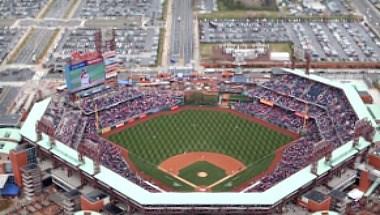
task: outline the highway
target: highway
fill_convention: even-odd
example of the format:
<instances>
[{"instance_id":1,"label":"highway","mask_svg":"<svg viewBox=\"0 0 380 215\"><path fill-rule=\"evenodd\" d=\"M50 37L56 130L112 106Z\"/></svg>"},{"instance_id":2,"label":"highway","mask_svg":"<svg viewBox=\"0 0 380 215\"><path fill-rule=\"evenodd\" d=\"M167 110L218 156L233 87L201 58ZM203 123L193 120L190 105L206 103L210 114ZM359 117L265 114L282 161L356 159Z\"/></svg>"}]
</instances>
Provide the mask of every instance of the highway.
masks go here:
<instances>
[{"instance_id":1,"label":"highway","mask_svg":"<svg viewBox=\"0 0 380 215\"><path fill-rule=\"evenodd\" d=\"M172 18L170 52L170 59L171 63L175 62L180 64L178 65L188 65L191 63L193 54L193 39L192 34L193 28L192 23L193 19L192 14L192 0L174 0L172 6Z\"/></svg>"},{"instance_id":2,"label":"highway","mask_svg":"<svg viewBox=\"0 0 380 215\"><path fill-rule=\"evenodd\" d=\"M15 57L14 63L21 64L34 64L40 59L37 59L42 53L45 49L48 44L50 38L53 34L53 30L39 29L38 30L37 28L32 31L24 45L19 52Z\"/></svg>"}]
</instances>

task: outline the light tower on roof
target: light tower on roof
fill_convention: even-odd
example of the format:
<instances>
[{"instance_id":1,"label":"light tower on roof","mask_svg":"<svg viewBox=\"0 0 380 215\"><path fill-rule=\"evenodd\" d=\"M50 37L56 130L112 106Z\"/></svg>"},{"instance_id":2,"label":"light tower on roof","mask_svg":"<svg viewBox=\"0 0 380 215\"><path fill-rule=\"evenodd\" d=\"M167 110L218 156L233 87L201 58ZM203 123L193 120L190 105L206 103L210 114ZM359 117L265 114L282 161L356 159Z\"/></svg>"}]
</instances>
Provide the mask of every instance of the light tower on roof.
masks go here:
<instances>
[{"instance_id":1,"label":"light tower on roof","mask_svg":"<svg viewBox=\"0 0 380 215\"><path fill-rule=\"evenodd\" d=\"M305 74L308 75L310 74L311 62L311 52L309 48L305 51L305 62L306 60L305 67Z\"/></svg>"}]
</instances>

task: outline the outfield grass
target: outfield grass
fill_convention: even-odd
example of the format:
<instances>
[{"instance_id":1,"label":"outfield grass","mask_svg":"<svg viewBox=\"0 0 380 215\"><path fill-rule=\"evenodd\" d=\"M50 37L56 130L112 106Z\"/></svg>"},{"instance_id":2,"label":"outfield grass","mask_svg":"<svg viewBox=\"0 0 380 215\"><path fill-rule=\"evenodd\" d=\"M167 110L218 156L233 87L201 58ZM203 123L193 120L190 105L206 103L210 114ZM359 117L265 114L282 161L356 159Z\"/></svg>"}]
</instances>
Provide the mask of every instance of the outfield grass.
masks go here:
<instances>
[{"instance_id":1,"label":"outfield grass","mask_svg":"<svg viewBox=\"0 0 380 215\"><path fill-rule=\"evenodd\" d=\"M227 176L224 170L206 161L200 161L195 163L194 163L185 168L181 169L178 176L196 185L201 186L208 186ZM204 172L208 174L206 177L199 177L197 174L200 172Z\"/></svg>"},{"instance_id":2,"label":"outfield grass","mask_svg":"<svg viewBox=\"0 0 380 215\"><path fill-rule=\"evenodd\" d=\"M140 170L147 174L159 179L162 172L153 170L163 161L172 156L186 152L194 152L198 151L213 152L225 154L239 160L247 166L251 166L274 152L278 148L292 140L292 138L284 135L258 124L252 122L230 113L207 110L185 110L174 114L159 117L120 132L109 137L110 140L127 148L131 159ZM261 169L265 169L269 166L270 162L263 165ZM174 181L167 181L166 184L171 185ZM257 174L260 172L253 172Z\"/></svg>"}]
</instances>

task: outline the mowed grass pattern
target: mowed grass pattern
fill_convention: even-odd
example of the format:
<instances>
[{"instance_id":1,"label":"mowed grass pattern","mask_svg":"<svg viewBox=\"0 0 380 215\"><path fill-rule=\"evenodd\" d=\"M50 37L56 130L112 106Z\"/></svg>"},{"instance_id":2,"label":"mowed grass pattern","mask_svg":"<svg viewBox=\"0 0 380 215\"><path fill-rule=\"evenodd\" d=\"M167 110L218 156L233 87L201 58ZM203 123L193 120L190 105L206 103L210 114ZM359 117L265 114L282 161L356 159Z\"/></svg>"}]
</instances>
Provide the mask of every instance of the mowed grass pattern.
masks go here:
<instances>
[{"instance_id":1,"label":"mowed grass pattern","mask_svg":"<svg viewBox=\"0 0 380 215\"><path fill-rule=\"evenodd\" d=\"M179 175L179 177L183 178L192 183L199 186L207 186L212 184L225 177L226 175L225 171L222 169L208 162L204 161L200 161L192 164L180 170ZM197 174L200 172L204 172L208 175L205 177L199 177Z\"/></svg>"},{"instance_id":2,"label":"mowed grass pattern","mask_svg":"<svg viewBox=\"0 0 380 215\"><path fill-rule=\"evenodd\" d=\"M215 152L225 154L239 160L247 166L258 161L267 155L272 154L276 149L292 140L291 137L286 136L256 123L254 123L230 113L207 110L185 110L172 115L163 116L132 127L109 137L110 140L127 148L132 157L137 157L145 163L150 165L157 166L163 161L172 156L186 152L202 151L207 152Z\"/></svg>"}]
</instances>

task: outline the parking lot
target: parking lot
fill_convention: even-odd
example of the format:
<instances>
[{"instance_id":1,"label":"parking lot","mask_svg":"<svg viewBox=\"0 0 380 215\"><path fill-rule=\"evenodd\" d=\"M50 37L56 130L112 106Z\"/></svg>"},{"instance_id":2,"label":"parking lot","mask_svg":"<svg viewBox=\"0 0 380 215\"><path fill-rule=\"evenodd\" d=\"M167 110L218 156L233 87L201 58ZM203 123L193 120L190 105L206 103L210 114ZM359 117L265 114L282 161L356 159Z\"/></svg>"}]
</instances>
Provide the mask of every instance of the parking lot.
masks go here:
<instances>
[{"instance_id":1,"label":"parking lot","mask_svg":"<svg viewBox=\"0 0 380 215\"><path fill-rule=\"evenodd\" d=\"M309 50L314 61L350 61L371 62L380 60L380 41L378 37L365 26L359 23L350 23L336 22L324 23L320 22L302 23L295 22L281 23L268 22L249 20L203 20L200 24L200 41L204 43L247 43L270 42L293 42L296 56L303 59L305 49Z\"/></svg>"},{"instance_id":2,"label":"parking lot","mask_svg":"<svg viewBox=\"0 0 380 215\"><path fill-rule=\"evenodd\" d=\"M283 3L282 5L286 6L290 14L295 15L320 15L324 14L331 15L343 15L348 14L353 11L352 7L347 0L334 0L324 1L308 0L305 0L301 1L282 1Z\"/></svg>"},{"instance_id":3,"label":"parking lot","mask_svg":"<svg viewBox=\"0 0 380 215\"><path fill-rule=\"evenodd\" d=\"M27 37L24 44L20 47L20 50L19 50L11 61L12 62L22 64L33 64L37 63L47 49L52 36L53 36L54 32L54 30L46 29L42 29L36 28L31 31L31 32Z\"/></svg>"},{"instance_id":4,"label":"parking lot","mask_svg":"<svg viewBox=\"0 0 380 215\"><path fill-rule=\"evenodd\" d=\"M35 17L43 6L45 6L48 0L4 0L6 1L2 0L0 2L0 18L8 18L15 17L20 18L31 17Z\"/></svg>"},{"instance_id":5,"label":"parking lot","mask_svg":"<svg viewBox=\"0 0 380 215\"><path fill-rule=\"evenodd\" d=\"M131 66L135 65L144 66L150 66L156 64L159 38L159 28L155 27L145 28L144 29L137 27L128 27L130 28L116 29L115 33L116 49L119 58L124 62L126 66ZM54 52L51 57L51 62L62 60L69 56L74 51L80 51L82 52L95 50L95 37L96 29L86 28L81 28L73 30L71 29L65 31Z\"/></svg>"},{"instance_id":6,"label":"parking lot","mask_svg":"<svg viewBox=\"0 0 380 215\"><path fill-rule=\"evenodd\" d=\"M82 0L78 10L77 11L75 16L90 19L97 17L123 17L137 15L142 15L146 17L155 18L161 18L162 12L161 0L122 0L124 1L116 0L101 0L103 1L95 0Z\"/></svg>"},{"instance_id":7,"label":"parking lot","mask_svg":"<svg viewBox=\"0 0 380 215\"><path fill-rule=\"evenodd\" d=\"M17 29L12 29L8 27L3 27L1 28L0 29L0 63L2 63L12 48L14 48L18 40L21 36L22 35L22 31Z\"/></svg>"}]
</instances>

